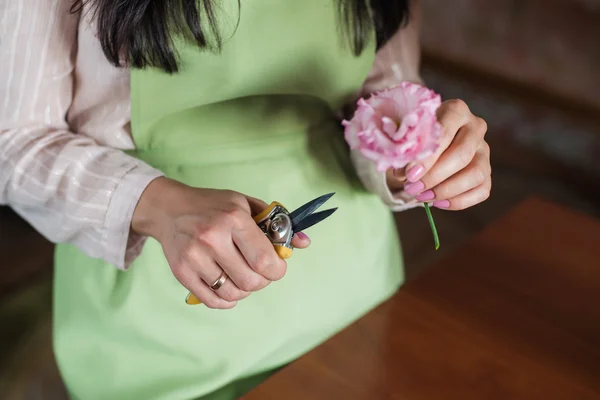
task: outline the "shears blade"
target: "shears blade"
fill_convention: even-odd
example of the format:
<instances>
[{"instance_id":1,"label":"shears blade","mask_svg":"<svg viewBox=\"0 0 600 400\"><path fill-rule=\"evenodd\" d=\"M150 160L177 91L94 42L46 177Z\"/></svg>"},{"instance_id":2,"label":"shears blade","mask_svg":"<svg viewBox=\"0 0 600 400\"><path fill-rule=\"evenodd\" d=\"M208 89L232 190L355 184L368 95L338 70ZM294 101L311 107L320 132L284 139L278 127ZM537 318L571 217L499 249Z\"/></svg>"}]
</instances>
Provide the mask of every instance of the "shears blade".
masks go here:
<instances>
[{"instance_id":1,"label":"shears blade","mask_svg":"<svg viewBox=\"0 0 600 400\"><path fill-rule=\"evenodd\" d=\"M320 207L336 193L330 193L319 197L309 202L292 212L290 215L293 227L297 226L298 224Z\"/></svg>"},{"instance_id":2,"label":"shears blade","mask_svg":"<svg viewBox=\"0 0 600 400\"><path fill-rule=\"evenodd\" d=\"M292 230L296 233L300 232L320 222L334 213L338 207L326 210L316 213L310 215L303 219L295 225L292 225Z\"/></svg>"}]
</instances>

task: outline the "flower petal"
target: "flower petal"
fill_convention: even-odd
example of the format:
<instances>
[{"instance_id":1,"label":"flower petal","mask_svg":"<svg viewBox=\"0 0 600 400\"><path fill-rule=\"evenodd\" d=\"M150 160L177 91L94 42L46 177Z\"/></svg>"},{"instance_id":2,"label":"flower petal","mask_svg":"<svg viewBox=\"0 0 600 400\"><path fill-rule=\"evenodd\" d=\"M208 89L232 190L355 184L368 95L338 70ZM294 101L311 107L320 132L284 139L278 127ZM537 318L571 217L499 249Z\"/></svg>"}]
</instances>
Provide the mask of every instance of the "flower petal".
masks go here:
<instances>
[{"instance_id":1,"label":"flower petal","mask_svg":"<svg viewBox=\"0 0 600 400\"><path fill-rule=\"evenodd\" d=\"M361 98L358 102L358 107L352 120L341 122L345 129L345 137L351 148L358 148L365 157L375 162L378 170L382 171L388 168L403 168L410 162L428 157L436 151L442 130L436 116L437 109L441 104L441 97L431 90L422 86L409 82L403 82L399 85L379 92L366 99Z\"/></svg>"},{"instance_id":2,"label":"flower petal","mask_svg":"<svg viewBox=\"0 0 600 400\"><path fill-rule=\"evenodd\" d=\"M380 120L382 121L382 126L383 132L387 134L390 138L393 138L398 129L398 126L395 121L388 117L384 117Z\"/></svg>"}]
</instances>

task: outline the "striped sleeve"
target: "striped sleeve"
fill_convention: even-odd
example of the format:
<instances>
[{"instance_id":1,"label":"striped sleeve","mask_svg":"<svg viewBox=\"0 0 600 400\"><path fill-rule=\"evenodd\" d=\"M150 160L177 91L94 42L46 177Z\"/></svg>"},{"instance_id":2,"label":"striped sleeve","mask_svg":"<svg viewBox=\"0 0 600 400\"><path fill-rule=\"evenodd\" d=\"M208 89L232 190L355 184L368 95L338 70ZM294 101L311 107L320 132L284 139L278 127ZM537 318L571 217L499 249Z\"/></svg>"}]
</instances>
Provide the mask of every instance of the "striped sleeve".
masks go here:
<instances>
[{"instance_id":1,"label":"striped sleeve","mask_svg":"<svg viewBox=\"0 0 600 400\"><path fill-rule=\"evenodd\" d=\"M70 131L66 118L72 99L74 86L73 70L77 48L77 29L80 15L69 13L70 0L21 0L0 2L0 162L0 204L9 205L52 243L72 243L91 257L102 259L124 270L137 254L145 239L130 232L130 222L137 202L147 184L162 173L117 149L103 146L87 136Z\"/></svg>"},{"instance_id":2,"label":"striped sleeve","mask_svg":"<svg viewBox=\"0 0 600 400\"><path fill-rule=\"evenodd\" d=\"M420 74L420 53L419 32L421 19L419 1L413 0L411 4L411 13L410 22L404 27L398 30L394 36L383 46L378 50L371 70L360 91L359 96L367 96L371 93L397 85L403 81L408 81L423 84ZM368 190L376 194L394 211L401 211L423 205L417 201L413 197L402 190L398 191L392 191L387 184L385 173L377 171L374 163L364 158L358 151L353 151L351 155L354 166L361 181Z\"/></svg>"}]
</instances>

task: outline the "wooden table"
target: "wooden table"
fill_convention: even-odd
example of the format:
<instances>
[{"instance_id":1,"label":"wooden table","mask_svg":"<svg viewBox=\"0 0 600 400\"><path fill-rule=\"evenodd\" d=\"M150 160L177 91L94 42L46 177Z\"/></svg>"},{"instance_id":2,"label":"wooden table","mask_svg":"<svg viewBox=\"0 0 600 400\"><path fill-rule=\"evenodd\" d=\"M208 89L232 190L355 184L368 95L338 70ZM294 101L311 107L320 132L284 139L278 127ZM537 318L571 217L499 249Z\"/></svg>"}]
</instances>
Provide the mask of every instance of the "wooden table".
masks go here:
<instances>
[{"instance_id":1,"label":"wooden table","mask_svg":"<svg viewBox=\"0 0 600 400\"><path fill-rule=\"evenodd\" d=\"M285 399L319 400L380 399L427 400L562 399L569 400L600 399L600 222L537 199L531 199L522 204L450 256L401 289L397 295L328 341L278 373L244 398L252 400Z\"/></svg>"}]
</instances>

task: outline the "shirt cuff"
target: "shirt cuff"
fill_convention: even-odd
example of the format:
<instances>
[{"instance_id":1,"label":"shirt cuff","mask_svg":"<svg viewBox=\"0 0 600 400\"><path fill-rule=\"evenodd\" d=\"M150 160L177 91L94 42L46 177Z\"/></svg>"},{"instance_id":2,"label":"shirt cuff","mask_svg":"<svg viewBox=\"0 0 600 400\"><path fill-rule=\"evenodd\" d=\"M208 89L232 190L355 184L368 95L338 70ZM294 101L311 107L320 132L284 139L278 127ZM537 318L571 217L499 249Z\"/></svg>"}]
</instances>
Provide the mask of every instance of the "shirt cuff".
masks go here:
<instances>
[{"instance_id":1,"label":"shirt cuff","mask_svg":"<svg viewBox=\"0 0 600 400\"><path fill-rule=\"evenodd\" d=\"M402 190L392 192L387 183L386 174L377 170L375 163L367 159L357 150L351 150L351 158L356 170L358 177L367 190L379 196L384 203L394 212L398 212L418 207L423 206L423 203L418 201L411 195Z\"/></svg>"},{"instance_id":2,"label":"shirt cuff","mask_svg":"<svg viewBox=\"0 0 600 400\"><path fill-rule=\"evenodd\" d=\"M164 176L162 172L140 162L124 174L111 197L106 216L102 243L104 251L103 259L122 270L126 270L140 253L147 238L132 231L131 224L132 217L140 197L150 182L159 177Z\"/></svg>"}]
</instances>

